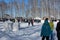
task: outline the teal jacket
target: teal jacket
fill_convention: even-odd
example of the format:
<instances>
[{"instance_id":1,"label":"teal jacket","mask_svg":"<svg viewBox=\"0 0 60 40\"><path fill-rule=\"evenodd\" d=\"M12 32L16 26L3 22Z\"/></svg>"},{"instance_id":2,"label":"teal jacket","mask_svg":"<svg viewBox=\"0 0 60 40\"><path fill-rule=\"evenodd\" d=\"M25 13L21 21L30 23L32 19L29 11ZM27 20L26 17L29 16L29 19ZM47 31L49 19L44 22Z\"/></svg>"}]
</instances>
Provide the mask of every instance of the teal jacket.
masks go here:
<instances>
[{"instance_id":1,"label":"teal jacket","mask_svg":"<svg viewBox=\"0 0 60 40\"><path fill-rule=\"evenodd\" d=\"M44 24L42 26L41 32L41 36L50 36L51 32L51 30L48 20L45 20Z\"/></svg>"}]
</instances>

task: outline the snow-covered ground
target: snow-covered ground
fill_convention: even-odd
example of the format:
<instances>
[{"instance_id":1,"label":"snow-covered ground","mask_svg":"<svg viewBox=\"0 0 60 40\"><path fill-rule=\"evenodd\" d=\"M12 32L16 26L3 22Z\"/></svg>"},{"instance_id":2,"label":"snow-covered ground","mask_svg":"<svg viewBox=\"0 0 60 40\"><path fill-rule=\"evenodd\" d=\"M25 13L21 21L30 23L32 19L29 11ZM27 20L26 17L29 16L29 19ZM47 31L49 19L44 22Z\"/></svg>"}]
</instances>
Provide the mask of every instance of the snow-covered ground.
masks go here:
<instances>
[{"instance_id":1,"label":"snow-covered ground","mask_svg":"<svg viewBox=\"0 0 60 40\"><path fill-rule=\"evenodd\" d=\"M40 36L41 30L41 29L43 22L39 23L34 23L34 26L30 26L32 25L28 26L28 23L20 23L20 31L18 28L18 23L17 22L13 23L13 27L12 25L13 29L12 31L11 27L11 23L13 22L0 22L0 40L41 40L42 37ZM54 40L57 40L56 31L54 28ZM54 22L54 25L56 29L56 22Z\"/></svg>"}]
</instances>

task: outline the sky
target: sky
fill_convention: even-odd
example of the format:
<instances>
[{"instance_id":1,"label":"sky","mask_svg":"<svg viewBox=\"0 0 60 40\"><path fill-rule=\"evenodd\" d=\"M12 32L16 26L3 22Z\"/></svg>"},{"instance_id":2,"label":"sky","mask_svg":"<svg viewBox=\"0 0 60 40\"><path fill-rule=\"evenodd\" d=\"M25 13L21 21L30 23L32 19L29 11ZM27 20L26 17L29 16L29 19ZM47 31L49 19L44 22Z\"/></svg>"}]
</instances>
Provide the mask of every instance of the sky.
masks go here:
<instances>
[{"instance_id":1,"label":"sky","mask_svg":"<svg viewBox=\"0 0 60 40\"><path fill-rule=\"evenodd\" d=\"M5 1L3 2L10 3L8 2L13 2L15 0L0 0L0 2ZM24 0L24 3L27 4L28 4L28 0ZM23 16L22 11L20 12L20 16ZM22 3L22 0L18 0L18 2ZM8 11L7 14L10 14L12 12ZM13 13L14 13L13 15L15 16L15 15L15 9ZM25 12L24 15L25 17Z\"/></svg>"},{"instance_id":2,"label":"sky","mask_svg":"<svg viewBox=\"0 0 60 40\"><path fill-rule=\"evenodd\" d=\"M6 3L13 2L15 0L4 0ZM24 1L27 5L28 1L28 0L24 0ZM22 0L17 0L20 2L22 2Z\"/></svg>"}]
</instances>

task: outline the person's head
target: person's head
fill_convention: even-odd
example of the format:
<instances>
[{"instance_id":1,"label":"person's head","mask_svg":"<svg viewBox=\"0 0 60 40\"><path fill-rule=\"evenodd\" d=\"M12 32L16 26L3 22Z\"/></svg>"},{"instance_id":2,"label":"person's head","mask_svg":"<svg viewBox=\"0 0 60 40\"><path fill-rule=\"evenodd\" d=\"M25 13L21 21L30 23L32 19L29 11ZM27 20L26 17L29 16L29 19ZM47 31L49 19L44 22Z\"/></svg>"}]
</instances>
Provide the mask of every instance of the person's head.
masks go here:
<instances>
[{"instance_id":1,"label":"person's head","mask_svg":"<svg viewBox=\"0 0 60 40\"><path fill-rule=\"evenodd\" d=\"M53 22L53 20L50 20L50 22Z\"/></svg>"},{"instance_id":2,"label":"person's head","mask_svg":"<svg viewBox=\"0 0 60 40\"><path fill-rule=\"evenodd\" d=\"M48 18L46 18L45 21L47 20L48 22Z\"/></svg>"},{"instance_id":3,"label":"person's head","mask_svg":"<svg viewBox=\"0 0 60 40\"><path fill-rule=\"evenodd\" d=\"M46 17L45 22L48 22L48 18L47 19Z\"/></svg>"}]
</instances>

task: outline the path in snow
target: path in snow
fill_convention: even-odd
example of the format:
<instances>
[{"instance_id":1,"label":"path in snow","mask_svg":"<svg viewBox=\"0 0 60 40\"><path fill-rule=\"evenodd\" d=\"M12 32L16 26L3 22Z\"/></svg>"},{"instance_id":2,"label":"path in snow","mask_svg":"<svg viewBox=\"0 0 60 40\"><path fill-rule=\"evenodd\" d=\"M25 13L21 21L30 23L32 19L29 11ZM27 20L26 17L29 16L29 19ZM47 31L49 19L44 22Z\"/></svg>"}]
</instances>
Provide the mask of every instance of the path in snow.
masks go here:
<instances>
[{"instance_id":1,"label":"path in snow","mask_svg":"<svg viewBox=\"0 0 60 40\"><path fill-rule=\"evenodd\" d=\"M15 31L15 32L10 30L8 31L9 30L5 31L0 31L0 40L41 40L41 35L40 37L41 29L42 24L39 25L31 26L30 26L19 29L21 30ZM57 40L56 34L56 30L54 28L54 39Z\"/></svg>"}]
</instances>

